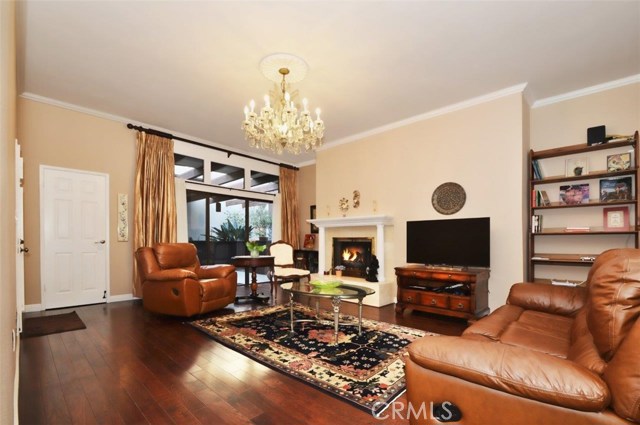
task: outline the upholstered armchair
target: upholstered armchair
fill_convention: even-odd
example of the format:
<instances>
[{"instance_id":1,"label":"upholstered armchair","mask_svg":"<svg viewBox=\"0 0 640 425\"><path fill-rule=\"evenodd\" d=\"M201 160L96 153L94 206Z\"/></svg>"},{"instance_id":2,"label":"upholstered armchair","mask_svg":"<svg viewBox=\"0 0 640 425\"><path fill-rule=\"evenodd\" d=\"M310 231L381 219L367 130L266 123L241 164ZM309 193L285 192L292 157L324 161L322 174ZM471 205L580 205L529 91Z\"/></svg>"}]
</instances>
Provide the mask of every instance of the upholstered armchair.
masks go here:
<instances>
[{"instance_id":1,"label":"upholstered armchair","mask_svg":"<svg viewBox=\"0 0 640 425\"><path fill-rule=\"evenodd\" d=\"M310 270L295 268L294 263L293 246L281 240L280 240L271 244L269 250L271 255L274 256L274 272L272 282L277 284L310 276Z\"/></svg>"},{"instance_id":2,"label":"upholstered armchair","mask_svg":"<svg viewBox=\"0 0 640 425\"><path fill-rule=\"evenodd\" d=\"M212 311L226 306L235 300L237 285L237 274L233 265L224 265L201 266L197 254L196 246L189 243L160 243L150 247L143 247L138 249L135 254L142 285L143 308L152 312L170 315L187 317Z\"/></svg>"}]
</instances>

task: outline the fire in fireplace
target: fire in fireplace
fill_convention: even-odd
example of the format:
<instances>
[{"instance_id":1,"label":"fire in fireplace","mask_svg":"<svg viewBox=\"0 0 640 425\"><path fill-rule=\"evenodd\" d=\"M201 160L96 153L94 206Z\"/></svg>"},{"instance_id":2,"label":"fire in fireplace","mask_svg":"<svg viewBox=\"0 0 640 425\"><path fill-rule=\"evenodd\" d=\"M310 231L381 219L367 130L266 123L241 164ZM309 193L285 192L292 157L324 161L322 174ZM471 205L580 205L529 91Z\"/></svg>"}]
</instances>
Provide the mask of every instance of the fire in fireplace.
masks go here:
<instances>
[{"instance_id":1,"label":"fire in fireplace","mask_svg":"<svg viewBox=\"0 0 640 425\"><path fill-rule=\"evenodd\" d=\"M367 268L371 260L373 242L373 238L333 238L333 243L332 268L340 265L345 267L343 274L344 276L361 277L365 277Z\"/></svg>"}]
</instances>

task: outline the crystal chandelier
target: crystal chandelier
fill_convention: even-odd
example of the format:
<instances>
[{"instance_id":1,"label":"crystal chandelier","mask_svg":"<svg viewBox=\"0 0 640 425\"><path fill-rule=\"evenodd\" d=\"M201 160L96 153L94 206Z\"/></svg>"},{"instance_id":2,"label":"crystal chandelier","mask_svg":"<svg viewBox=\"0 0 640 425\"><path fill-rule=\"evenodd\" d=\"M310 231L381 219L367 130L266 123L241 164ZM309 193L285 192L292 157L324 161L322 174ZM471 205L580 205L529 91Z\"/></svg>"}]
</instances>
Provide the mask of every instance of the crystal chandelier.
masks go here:
<instances>
[{"instance_id":1,"label":"crystal chandelier","mask_svg":"<svg viewBox=\"0 0 640 425\"><path fill-rule=\"evenodd\" d=\"M256 105L254 100L250 101L249 106L244 107L245 118L242 125L245 135L251 146L260 149L269 149L281 155L284 151L295 154L299 154L303 148L308 151L321 146L325 128L324 124L320 117L320 108L315 109L316 117L315 122L309 111L307 98L302 99L302 110L298 113L300 105L296 106L297 92L290 93L287 89L287 77L296 81L300 81L306 73L307 67L306 63L298 57L286 54L277 54L266 57L260 64L263 73L270 79L277 82L281 77L279 91L277 88L264 97L265 104L261 109L259 114L255 112Z\"/></svg>"}]
</instances>

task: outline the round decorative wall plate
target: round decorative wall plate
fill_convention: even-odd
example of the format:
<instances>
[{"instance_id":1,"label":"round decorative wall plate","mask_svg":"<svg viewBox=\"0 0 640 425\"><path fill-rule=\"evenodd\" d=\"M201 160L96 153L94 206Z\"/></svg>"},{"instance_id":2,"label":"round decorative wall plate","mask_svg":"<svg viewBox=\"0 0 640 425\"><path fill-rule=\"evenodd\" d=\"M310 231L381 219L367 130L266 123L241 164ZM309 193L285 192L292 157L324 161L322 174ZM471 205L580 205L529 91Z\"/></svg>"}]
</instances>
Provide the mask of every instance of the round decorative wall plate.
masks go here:
<instances>
[{"instance_id":1,"label":"round decorative wall plate","mask_svg":"<svg viewBox=\"0 0 640 425\"><path fill-rule=\"evenodd\" d=\"M448 215L458 212L464 205L466 201L466 194L464 188L459 184L452 182L448 182L442 184L435 189L432 196L432 204L435 210L441 214Z\"/></svg>"}]
</instances>

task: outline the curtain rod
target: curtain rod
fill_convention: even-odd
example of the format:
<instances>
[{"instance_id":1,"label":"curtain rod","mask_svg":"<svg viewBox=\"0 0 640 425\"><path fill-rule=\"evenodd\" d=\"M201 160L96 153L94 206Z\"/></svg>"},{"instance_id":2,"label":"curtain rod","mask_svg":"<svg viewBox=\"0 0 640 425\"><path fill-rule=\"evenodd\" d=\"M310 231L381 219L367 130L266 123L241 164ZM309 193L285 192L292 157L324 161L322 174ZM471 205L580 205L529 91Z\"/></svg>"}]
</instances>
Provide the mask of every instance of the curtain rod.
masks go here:
<instances>
[{"instance_id":1,"label":"curtain rod","mask_svg":"<svg viewBox=\"0 0 640 425\"><path fill-rule=\"evenodd\" d=\"M288 164L271 161L241 153L236 152L221 148L209 145L203 143L180 137L154 129L138 126L128 123L126 128L136 130L166 138L177 140L203 147L223 152L227 154L227 157L234 155L251 159L295 170L299 170L299 168Z\"/></svg>"}]
</instances>

